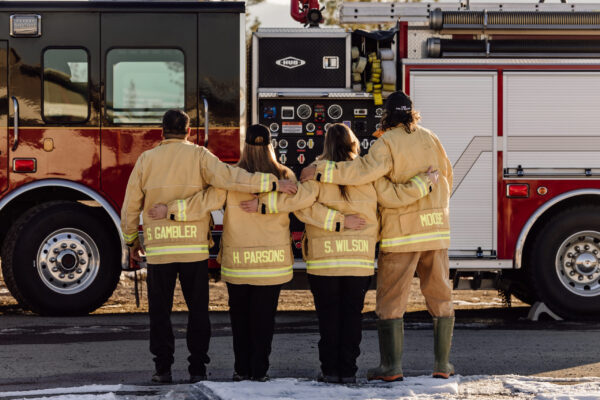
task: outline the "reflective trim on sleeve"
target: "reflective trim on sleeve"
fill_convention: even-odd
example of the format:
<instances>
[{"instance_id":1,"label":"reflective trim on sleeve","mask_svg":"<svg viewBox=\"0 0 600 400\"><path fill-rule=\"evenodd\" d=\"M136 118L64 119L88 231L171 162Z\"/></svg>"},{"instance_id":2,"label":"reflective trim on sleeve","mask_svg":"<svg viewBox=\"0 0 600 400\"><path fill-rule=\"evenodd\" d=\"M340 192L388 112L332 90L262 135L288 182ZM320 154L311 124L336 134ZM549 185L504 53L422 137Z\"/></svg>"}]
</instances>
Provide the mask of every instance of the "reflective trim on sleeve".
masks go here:
<instances>
[{"instance_id":1,"label":"reflective trim on sleeve","mask_svg":"<svg viewBox=\"0 0 600 400\"><path fill-rule=\"evenodd\" d=\"M265 173L260 173L261 179L261 189L260 191L261 193L270 191L269 183L270 179L269 178L269 174Z\"/></svg>"},{"instance_id":2,"label":"reflective trim on sleeve","mask_svg":"<svg viewBox=\"0 0 600 400\"><path fill-rule=\"evenodd\" d=\"M285 276L285 275L292 274L292 266L290 266L279 268L245 269L234 269L223 267L221 267L221 274L224 276L235 277L258 278L265 278Z\"/></svg>"},{"instance_id":3,"label":"reflective trim on sleeve","mask_svg":"<svg viewBox=\"0 0 600 400\"><path fill-rule=\"evenodd\" d=\"M187 208L185 200L177 200L178 208L178 221L186 221L187 218L186 213L186 208Z\"/></svg>"},{"instance_id":4,"label":"reflective trim on sleeve","mask_svg":"<svg viewBox=\"0 0 600 400\"><path fill-rule=\"evenodd\" d=\"M277 205L278 193L279 192L270 192L268 195L268 212L271 213L278 213Z\"/></svg>"},{"instance_id":5,"label":"reflective trim on sleeve","mask_svg":"<svg viewBox=\"0 0 600 400\"><path fill-rule=\"evenodd\" d=\"M149 256L167 255L184 254L208 254L209 250L209 245L175 245L173 246L166 246L146 247L146 255Z\"/></svg>"},{"instance_id":6,"label":"reflective trim on sleeve","mask_svg":"<svg viewBox=\"0 0 600 400\"><path fill-rule=\"evenodd\" d=\"M374 269L374 261L372 261L361 259L329 259L331 260L311 261L307 261L307 270L316 269L348 268L353 268Z\"/></svg>"},{"instance_id":7,"label":"reflective trim on sleeve","mask_svg":"<svg viewBox=\"0 0 600 400\"><path fill-rule=\"evenodd\" d=\"M421 197L425 197L428 193L427 186L425 182L418 176L414 176L414 177L409 180L413 182L414 182L420 191Z\"/></svg>"},{"instance_id":8,"label":"reflective trim on sleeve","mask_svg":"<svg viewBox=\"0 0 600 400\"><path fill-rule=\"evenodd\" d=\"M337 211L332 209L328 209L328 211L326 215L324 226L324 230L330 231L334 231L335 229L334 224Z\"/></svg>"},{"instance_id":9,"label":"reflective trim on sleeve","mask_svg":"<svg viewBox=\"0 0 600 400\"><path fill-rule=\"evenodd\" d=\"M331 161L326 161L325 169L324 170L322 183L332 183L333 179L333 171L335 166L335 162Z\"/></svg>"},{"instance_id":10,"label":"reflective trim on sleeve","mask_svg":"<svg viewBox=\"0 0 600 400\"><path fill-rule=\"evenodd\" d=\"M401 245L410 244L440 240L450 239L450 231L439 231L431 233L410 235L396 238L386 239L382 239L380 246L381 248L396 246Z\"/></svg>"},{"instance_id":11,"label":"reflective trim on sleeve","mask_svg":"<svg viewBox=\"0 0 600 400\"><path fill-rule=\"evenodd\" d=\"M138 232L136 232L132 234L127 234L123 233L123 237L126 243L130 243L134 241L134 240L138 238Z\"/></svg>"}]
</instances>

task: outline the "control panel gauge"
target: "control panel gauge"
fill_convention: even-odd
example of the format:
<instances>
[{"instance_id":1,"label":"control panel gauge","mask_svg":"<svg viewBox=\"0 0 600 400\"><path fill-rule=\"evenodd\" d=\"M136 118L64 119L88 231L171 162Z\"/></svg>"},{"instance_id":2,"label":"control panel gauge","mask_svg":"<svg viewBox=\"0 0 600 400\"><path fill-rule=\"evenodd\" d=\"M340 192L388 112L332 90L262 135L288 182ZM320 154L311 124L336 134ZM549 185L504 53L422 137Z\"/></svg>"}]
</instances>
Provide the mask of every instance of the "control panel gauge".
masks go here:
<instances>
[{"instance_id":1,"label":"control panel gauge","mask_svg":"<svg viewBox=\"0 0 600 400\"><path fill-rule=\"evenodd\" d=\"M338 104L334 104L328 107L327 113L330 118L334 120L340 119L343 115L343 111L342 107Z\"/></svg>"},{"instance_id":2,"label":"control panel gauge","mask_svg":"<svg viewBox=\"0 0 600 400\"><path fill-rule=\"evenodd\" d=\"M269 126L270 131L274 133L278 132L280 128L279 124L277 123L271 123Z\"/></svg>"},{"instance_id":3,"label":"control panel gauge","mask_svg":"<svg viewBox=\"0 0 600 400\"><path fill-rule=\"evenodd\" d=\"M296 113L299 118L304 120L310 118L312 113L312 110L310 106L306 104L302 104L297 108Z\"/></svg>"}]
</instances>

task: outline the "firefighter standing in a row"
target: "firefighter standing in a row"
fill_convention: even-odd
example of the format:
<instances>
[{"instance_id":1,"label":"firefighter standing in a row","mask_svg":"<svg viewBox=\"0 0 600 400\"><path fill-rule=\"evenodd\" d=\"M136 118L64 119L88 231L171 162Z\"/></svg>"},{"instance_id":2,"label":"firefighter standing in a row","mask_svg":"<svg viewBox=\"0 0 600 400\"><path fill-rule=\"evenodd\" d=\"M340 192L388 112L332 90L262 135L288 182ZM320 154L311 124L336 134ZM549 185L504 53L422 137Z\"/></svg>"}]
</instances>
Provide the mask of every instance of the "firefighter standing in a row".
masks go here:
<instances>
[{"instance_id":1,"label":"firefighter standing in a row","mask_svg":"<svg viewBox=\"0 0 600 400\"><path fill-rule=\"evenodd\" d=\"M178 275L189 311L187 333L187 343L190 353L189 360L190 381L206 380L206 364L210 361L207 354L210 337L210 324L208 312L208 286L207 263L211 243L210 228L211 215L206 213L191 221L187 221L185 208L180 209L179 220L150 220L148 211L153 204L170 202L175 199L185 198L205 189L210 185L250 193L286 190L295 194L296 188L294 183L278 180L274 175L263 173L251 174L241 169L223 163L205 148L186 141L189 134L189 117L182 111L172 110L165 113L163 120L163 140L159 146L140 155L130 176L122 209L121 226L126 243L131 247L132 256L136 258L139 250L138 227L142 210L145 253L148 261L148 274L147 279L150 322L150 350L154 357L156 371L151 380L159 382L170 382L174 348L174 339L170 318L175 284ZM213 191L206 191L206 205L216 201Z\"/></svg>"},{"instance_id":2,"label":"firefighter standing in a row","mask_svg":"<svg viewBox=\"0 0 600 400\"><path fill-rule=\"evenodd\" d=\"M263 194L248 210L264 213L288 213L303 204L307 207L294 213L305 225L305 236L303 242L303 256L306 261L308 277L316 308L320 329L319 356L321 363L320 380L333 383L352 383L356 381L355 374L357 370L356 360L360 353L362 311L366 292L374 272L375 247L378 239L379 227L377 205L380 200L386 207L401 207L414 202L429 194L429 187L435 179L436 173L431 172L418 174L405 184L394 185L390 180L384 177L373 183L343 186L313 181L307 181L300 186L296 195ZM360 149L358 140L352 131L344 124L333 124L327 130L324 141L324 151L318 159L331 162L351 160L357 157ZM361 223L356 227L355 219L358 215ZM347 230L348 225L362 230Z\"/></svg>"},{"instance_id":3,"label":"firefighter standing in a row","mask_svg":"<svg viewBox=\"0 0 600 400\"><path fill-rule=\"evenodd\" d=\"M435 361L433 373L435 377L447 378L455 372L449 358L454 322L454 316L449 279L449 262L447 250L450 242L449 221L449 202L452 186L452 167L438 138L431 132L417 125L420 116L413 109L412 102L403 92L394 92L386 101L382 122L384 133L371 148L367 155L348 162L321 162L303 169L301 180L315 179L320 182L347 185L359 185L374 181L384 175L396 183L408 182L412 177L431 166L439 172L439 181L430 194L412 204L399 208L381 207L381 237L377 281L377 311L381 362L379 367L368 371L368 379L398 380L403 378L401 361L403 345L403 318L407 305L412 279L416 270L429 312L433 316Z\"/></svg>"}]
</instances>

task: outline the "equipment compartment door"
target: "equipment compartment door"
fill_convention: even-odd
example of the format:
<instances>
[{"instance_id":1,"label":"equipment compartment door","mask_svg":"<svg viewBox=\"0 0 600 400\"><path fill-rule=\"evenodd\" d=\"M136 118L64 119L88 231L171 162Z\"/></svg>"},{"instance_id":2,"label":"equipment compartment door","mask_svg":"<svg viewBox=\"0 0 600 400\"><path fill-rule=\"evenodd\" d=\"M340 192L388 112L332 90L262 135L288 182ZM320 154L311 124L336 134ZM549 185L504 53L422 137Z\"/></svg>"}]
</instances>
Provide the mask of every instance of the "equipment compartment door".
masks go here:
<instances>
[{"instance_id":1,"label":"equipment compartment door","mask_svg":"<svg viewBox=\"0 0 600 400\"><path fill-rule=\"evenodd\" d=\"M8 186L8 151L7 146L8 140L7 136L8 126L8 105L7 70L7 41L0 41L0 122L0 192L4 192Z\"/></svg>"},{"instance_id":2,"label":"equipment compartment door","mask_svg":"<svg viewBox=\"0 0 600 400\"><path fill-rule=\"evenodd\" d=\"M190 115L194 135L198 125L197 104L197 81L195 72L197 64L196 49L197 15L192 13L103 13L101 19L102 81L103 85L102 148L101 158L102 168L101 183L103 191L117 204L121 205L129 175L137 159L142 152L155 146L160 142L162 131L161 127L163 113L170 109L183 109ZM195 134L192 140L197 141Z\"/></svg>"},{"instance_id":3,"label":"equipment compartment door","mask_svg":"<svg viewBox=\"0 0 600 400\"><path fill-rule=\"evenodd\" d=\"M600 87L600 71L579 71L557 72L526 71L522 72L512 71L504 73L504 129L506 140L506 154L503 165L512 176L519 171L525 176L537 176L547 178L564 176L587 179L585 169L591 170L594 175L600 173L600 137L597 130L600 125L600 98L598 94Z\"/></svg>"},{"instance_id":4,"label":"equipment compartment door","mask_svg":"<svg viewBox=\"0 0 600 400\"><path fill-rule=\"evenodd\" d=\"M453 71L423 72L412 71L410 77L410 94L416 109L421 112L423 126L430 129L438 135L453 165L454 183L450 205L451 225L451 256L474 256L479 248L485 256L493 256L497 247L496 232L497 208L496 201L496 163L495 138L497 134L497 72L457 72Z\"/></svg>"}]
</instances>

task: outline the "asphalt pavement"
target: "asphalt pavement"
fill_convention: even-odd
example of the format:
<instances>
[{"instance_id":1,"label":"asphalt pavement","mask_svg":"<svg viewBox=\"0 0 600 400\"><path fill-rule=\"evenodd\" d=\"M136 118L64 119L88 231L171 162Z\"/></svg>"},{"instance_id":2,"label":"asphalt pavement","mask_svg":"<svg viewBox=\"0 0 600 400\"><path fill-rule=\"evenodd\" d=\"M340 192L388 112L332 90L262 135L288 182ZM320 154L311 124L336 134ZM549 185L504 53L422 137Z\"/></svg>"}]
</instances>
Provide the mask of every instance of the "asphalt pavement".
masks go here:
<instances>
[{"instance_id":1,"label":"asphalt pavement","mask_svg":"<svg viewBox=\"0 0 600 400\"><path fill-rule=\"evenodd\" d=\"M144 314L118 314L68 318L52 318L27 315L0 315L0 392L56 387L67 387L90 384L114 384L147 385L153 369L148 343L148 317ZM457 314L452 360L461 375L502 374L535 375L558 377L575 377L600 376L600 322L525 321L527 308L484 310L459 310ZM317 344L318 336L315 312L287 312L278 314L269 374L273 378L284 377L315 378L319 368ZM408 313L406 320L404 367L406 376L418 376L430 373L433 362L433 341L431 321L427 313ZM230 380L233 370L233 357L230 325L227 313L211 313L213 336L210 349L209 380ZM379 357L374 315L368 313L365 317L358 376L364 376L367 368L376 364ZM174 379L183 382L187 379L185 332L187 314L178 312L172 317L176 335L176 361L174 367Z\"/></svg>"}]
</instances>

